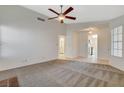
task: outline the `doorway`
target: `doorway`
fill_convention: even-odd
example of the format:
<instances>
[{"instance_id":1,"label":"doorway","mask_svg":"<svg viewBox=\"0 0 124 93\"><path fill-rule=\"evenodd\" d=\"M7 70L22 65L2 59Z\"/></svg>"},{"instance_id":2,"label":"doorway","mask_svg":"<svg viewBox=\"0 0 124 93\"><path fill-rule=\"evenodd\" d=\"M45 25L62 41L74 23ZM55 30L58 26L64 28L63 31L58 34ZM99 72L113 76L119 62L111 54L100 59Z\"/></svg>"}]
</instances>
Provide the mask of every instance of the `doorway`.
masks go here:
<instances>
[{"instance_id":1,"label":"doorway","mask_svg":"<svg viewBox=\"0 0 124 93\"><path fill-rule=\"evenodd\" d=\"M98 35L96 34L91 34L89 35L88 36L88 58L95 58L96 59L97 58L98 48L97 50L98 46L97 47L98 43Z\"/></svg>"},{"instance_id":2,"label":"doorway","mask_svg":"<svg viewBox=\"0 0 124 93\"><path fill-rule=\"evenodd\" d=\"M58 54L60 59L66 58L65 57L65 36L64 35L60 35L59 38L59 47Z\"/></svg>"}]
</instances>

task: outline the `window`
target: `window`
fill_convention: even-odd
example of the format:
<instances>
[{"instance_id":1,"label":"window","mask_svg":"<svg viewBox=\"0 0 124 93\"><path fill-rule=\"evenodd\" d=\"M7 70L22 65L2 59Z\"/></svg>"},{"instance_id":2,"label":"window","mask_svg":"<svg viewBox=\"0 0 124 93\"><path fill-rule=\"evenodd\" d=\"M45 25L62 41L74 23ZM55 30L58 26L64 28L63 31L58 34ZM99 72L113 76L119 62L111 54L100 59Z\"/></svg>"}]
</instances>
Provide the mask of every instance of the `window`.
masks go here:
<instances>
[{"instance_id":1,"label":"window","mask_svg":"<svg viewBox=\"0 0 124 93\"><path fill-rule=\"evenodd\" d=\"M111 55L113 56L122 57L122 26L118 26L120 27L117 27L113 29L112 28L111 35Z\"/></svg>"}]
</instances>

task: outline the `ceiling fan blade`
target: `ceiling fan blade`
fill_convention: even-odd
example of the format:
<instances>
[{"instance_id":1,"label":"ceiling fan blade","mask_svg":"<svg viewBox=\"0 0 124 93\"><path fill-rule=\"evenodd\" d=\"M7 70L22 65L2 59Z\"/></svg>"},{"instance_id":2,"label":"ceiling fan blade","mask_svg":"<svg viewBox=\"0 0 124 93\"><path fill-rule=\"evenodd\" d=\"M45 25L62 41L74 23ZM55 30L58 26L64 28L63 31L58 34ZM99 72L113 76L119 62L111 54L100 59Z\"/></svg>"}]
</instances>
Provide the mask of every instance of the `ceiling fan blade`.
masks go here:
<instances>
[{"instance_id":1,"label":"ceiling fan blade","mask_svg":"<svg viewBox=\"0 0 124 93\"><path fill-rule=\"evenodd\" d=\"M72 11L73 9L74 8L70 7L62 14L65 15Z\"/></svg>"},{"instance_id":2,"label":"ceiling fan blade","mask_svg":"<svg viewBox=\"0 0 124 93\"><path fill-rule=\"evenodd\" d=\"M62 20L59 22L64 23L64 21Z\"/></svg>"},{"instance_id":3,"label":"ceiling fan blade","mask_svg":"<svg viewBox=\"0 0 124 93\"><path fill-rule=\"evenodd\" d=\"M44 21L45 21L45 19L38 17L37 16L37 20Z\"/></svg>"},{"instance_id":4,"label":"ceiling fan blade","mask_svg":"<svg viewBox=\"0 0 124 93\"><path fill-rule=\"evenodd\" d=\"M48 20L54 19L59 17L51 17L53 18L48 18Z\"/></svg>"},{"instance_id":5,"label":"ceiling fan blade","mask_svg":"<svg viewBox=\"0 0 124 93\"><path fill-rule=\"evenodd\" d=\"M47 9L49 10L58 15L60 14L52 9Z\"/></svg>"},{"instance_id":6,"label":"ceiling fan blade","mask_svg":"<svg viewBox=\"0 0 124 93\"><path fill-rule=\"evenodd\" d=\"M68 19L76 20L76 17L66 16L64 17Z\"/></svg>"}]
</instances>

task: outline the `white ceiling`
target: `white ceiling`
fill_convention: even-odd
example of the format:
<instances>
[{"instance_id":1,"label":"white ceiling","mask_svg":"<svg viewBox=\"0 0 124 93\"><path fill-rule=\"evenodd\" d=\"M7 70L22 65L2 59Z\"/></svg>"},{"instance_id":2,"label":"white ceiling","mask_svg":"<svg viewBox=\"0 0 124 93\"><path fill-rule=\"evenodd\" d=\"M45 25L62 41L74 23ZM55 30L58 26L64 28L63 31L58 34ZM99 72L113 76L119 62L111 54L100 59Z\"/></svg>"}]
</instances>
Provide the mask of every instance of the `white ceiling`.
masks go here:
<instances>
[{"instance_id":1,"label":"white ceiling","mask_svg":"<svg viewBox=\"0 0 124 93\"><path fill-rule=\"evenodd\" d=\"M101 5L71 5L67 6L67 5L63 7L63 11L64 11L69 7L71 6L75 9L73 11L68 14L68 15L75 16L77 18L76 21L66 19L65 22L66 23L68 24L73 23L78 23L82 22L82 23L86 22L101 21L109 20L120 16L123 15L124 15L124 6L116 5L107 5L109 6ZM58 5L59 6L55 5L25 5L24 7L28 8L35 11L45 15L49 17L53 17L57 15L48 10L48 8L51 8L57 11L58 12L60 12L60 6Z\"/></svg>"}]
</instances>

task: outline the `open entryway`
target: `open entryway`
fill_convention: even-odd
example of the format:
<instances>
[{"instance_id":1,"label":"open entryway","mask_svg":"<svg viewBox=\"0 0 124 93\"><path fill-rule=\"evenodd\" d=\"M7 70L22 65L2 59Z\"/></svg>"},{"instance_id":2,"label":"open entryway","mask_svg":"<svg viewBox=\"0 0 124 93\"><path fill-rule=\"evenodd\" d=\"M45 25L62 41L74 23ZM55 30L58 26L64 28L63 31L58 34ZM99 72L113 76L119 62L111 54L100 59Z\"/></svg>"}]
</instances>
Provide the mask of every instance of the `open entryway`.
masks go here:
<instances>
[{"instance_id":1,"label":"open entryway","mask_svg":"<svg viewBox=\"0 0 124 93\"><path fill-rule=\"evenodd\" d=\"M64 58L65 56L65 36L64 35L60 35L59 38L59 42L58 55L59 58Z\"/></svg>"},{"instance_id":2,"label":"open entryway","mask_svg":"<svg viewBox=\"0 0 124 93\"><path fill-rule=\"evenodd\" d=\"M97 40L98 42L98 38L97 34L89 34L88 37L88 58L97 58L98 48L97 50L98 46L97 47L98 43Z\"/></svg>"}]
</instances>

